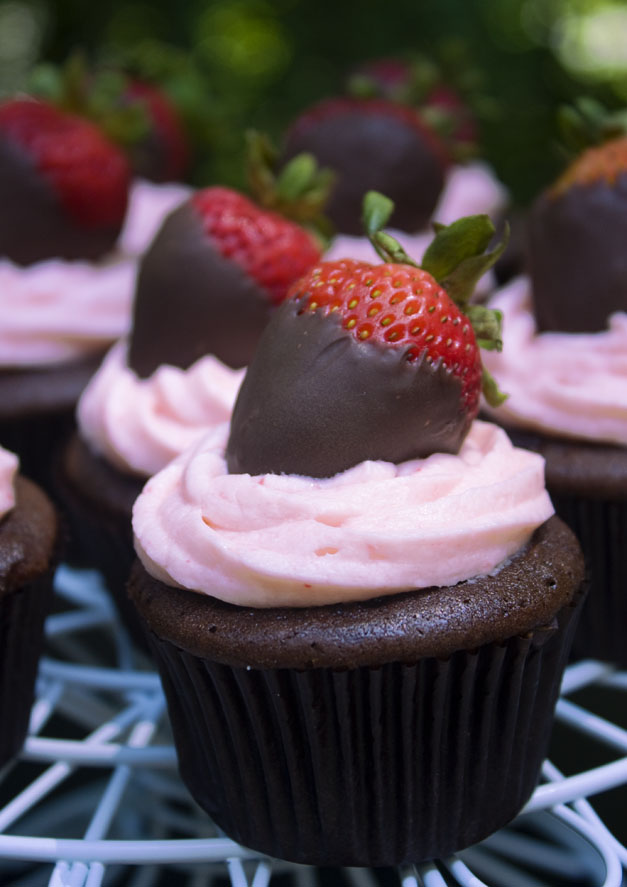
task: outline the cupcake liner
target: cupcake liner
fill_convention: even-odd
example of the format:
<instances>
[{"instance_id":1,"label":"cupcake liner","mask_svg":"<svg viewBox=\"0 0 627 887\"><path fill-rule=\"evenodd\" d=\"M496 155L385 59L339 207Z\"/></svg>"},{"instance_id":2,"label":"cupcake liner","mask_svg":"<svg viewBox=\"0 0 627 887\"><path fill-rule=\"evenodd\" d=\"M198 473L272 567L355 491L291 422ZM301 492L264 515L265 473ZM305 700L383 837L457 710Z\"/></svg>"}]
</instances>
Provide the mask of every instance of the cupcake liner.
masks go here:
<instances>
[{"instance_id":1,"label":"cupcake liner","mask_svg":"<svg viewBox=\"0 0 627 887\"><path fill-rule=\"evenodd\" d=\"M0 368L0 445L20 455L20 471L35 481L54 497L54 487L52 481L54 460L57 450L75 426L74 414L76 403L82 391L102 360L103 351L68 363L42 367Z\"/></svg>"},{"instance_id":2,"label":"cupcake liner","mask_svg":"<svg viewBox=\"0 0 627 887\"><path fill-rule=\"evenodd\" d=\"M122 619L135 643L148 653L148 646L136 612L126 593L126 584L135 555L131 522L133 501L142 489L144 481L139 478L123 476L88 451L75 433L65 447L55 475L55 486L69 526L71 542L70 560L81 565L96 568L102 573ZM75 456L80 459L78 473L72 470ZM92 483L90 488L79 486L88 477Z\"/></svg>"},{"instance_id":3,"label":"cupcake liner","mask_svg":"<svg viewBox=\"0 0 627 887\"><path fill-rule=\"evenodd\" d=\"M590 590L573 644L573 657L578 658L592 658L610 661L622 667L627 667L627 501L584 498L551 492L552 498L557 513L571 527L581 544L589 573Z\"/></svg>"},{"instance_id":4,"label":"cupcake liner","mask_svg":"<svg viewBox=\"0 0 627 887\"><path fill-rule=\"evenodd\" d=\"M18 590L7 593L0 598L0 767L19 751L27 733L38 665L42 645L44 620L50 605L52 584L50 574L46 574Z\"/></svg>"},{"instance_id":5,"label":"cupcake liner","mask_svg":"<svg viewBox=\"0 0 627 887\"><path fill-rule=\"evenodd\" d=\"M150 631L150 641L161 672L183 780L196 800L231 838L261 852L300 863L325 866L390 866L446 856L482 839L514 818L534 789L548 744L553 711L582 596L580 592L574 601L559 612L553 624L509 640L455 653L445 660L427 657L413 664L391 663L379 667L290 669L235 668L187 653Z\"/></svg>"}]
</instances>

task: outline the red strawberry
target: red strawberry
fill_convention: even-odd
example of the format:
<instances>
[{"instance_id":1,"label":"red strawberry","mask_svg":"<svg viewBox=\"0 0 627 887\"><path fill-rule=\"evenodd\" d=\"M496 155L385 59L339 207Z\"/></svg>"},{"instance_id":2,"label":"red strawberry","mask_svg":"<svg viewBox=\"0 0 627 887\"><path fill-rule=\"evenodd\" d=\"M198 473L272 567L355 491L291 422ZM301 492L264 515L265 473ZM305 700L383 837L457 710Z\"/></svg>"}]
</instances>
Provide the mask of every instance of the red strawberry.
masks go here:
<instances>
[{"instance_id":1,"label":"red strawberry","mask_svg":"<svg viewBox=\"0 0 627 887\"><path fill-rule=\"evenodd\" d=\"M155 86L136 79L130 79L122 95L122 100L131 104L137 103L146 109L148 116L148 133L136 143L128 146L134 172L156 182L176 181L183 178L189 164L190 150L179 114L175 106L164 91Z\"/></svg>"},{"instance_id":2,"label":"red strawberry","mask_svg":"<svg viewBox=\"0 0 627 887\"><path fill-rule=\"evenodd\" d=\"M470 422L478 413L481 388L481 363L478 347L470 321L429 273L412 265L388 263L377 265L348 259L318 264L292 288L291 295L302 299L300 309L319 312L326 316L337 311L343 328L351 333L356 340L382 344L389 343L404 350L404 359L410 362L420 360L446 369L461 382L461 400Z\"/></svg>"},{"instance_id":3,"label":"red strawberry","mask_svg":"<svg viewBox=\"0 0 627 887\"><path fill-rule=\"evenodd\" d=\"M128 199L129 169L124 155L92 123L61 111L46 103L29 99L14 99L0 105L0 192L3 208L0 230L0 253L19 262L27 263L54 256L70 259L98 257L112 248L122 227Z\"/></svg>"},{"instance_id":4,"label":"red strawberry","mask_svg":"<svg viewBox=\"0 0 627 887\"><path fill-rule=\"evenodd\" d=\"M493 403L503 398L481 366L478 346L500 348L500 317L487 309L468 304L474 283L500 255L505 244L482 256L495 229L486 216L469 217L440 230L423 260L424 268L417 267L393 239L377 230L392 210L378 195L367 195L366 216L373 244L387 262L377 266L348 259L318 264L293 286L289 295L267 327L246 376L234 410L227 454L229 470L235 473L289 473L323 477L342 471L364 460L381 459L398 462L439 452L457 453L478 410L483 376L484 390Z\"/></svg>"},{"instance_id":5,"label":"red strawberry","mask_svg":"<svg viewBox=\"0 0 627 887\"><path fill-rule=\"evenodd\" d=\"M325 211L340 232L361 234L361 205L366 190L375 189L389 195L395 204L395 211L390 224L403 230L417 231L426 225L435 207L444 183L444 174L450 160L447 150L438 136L413 109L400 104L380 99L335 98L321 102L303 113L286 133L284 158L304 152L312 153L320 164L335 171L338 178Z\"/></svg>"},{"instance_id":6,"label":"red strawberry","mask_svg":"<svg viewBox=\"0 0 627 887\"><path fill-rule=\"evenodd\" d=\"M129 364L141 377L149 376L160 364L167 363L185 368L205 354L214 354L230 366L241 367L248 363L274 306L285 298L290 284L320 259L320 247L309 233L293 222L258 207L239 193L223 187L211 187L198 192L167 218L141 263L135 299L133 331L130 344Z\"/></svg>"},{"instance_id":7,"label":"red strawberry","mask_svg":"<svg viewBox=\"0 0 627 887\"><path fill-rule=\"evenodd\" d=\"M236 262L267 291L273 304L277 304L284 299L291 284L320 257L320 247L304 229L278 214L261 209L238 192L224 187L211 187L198 192L192 199L192 203L201 216L204 230L222 255Z\"/></svg>"}]
</instances>

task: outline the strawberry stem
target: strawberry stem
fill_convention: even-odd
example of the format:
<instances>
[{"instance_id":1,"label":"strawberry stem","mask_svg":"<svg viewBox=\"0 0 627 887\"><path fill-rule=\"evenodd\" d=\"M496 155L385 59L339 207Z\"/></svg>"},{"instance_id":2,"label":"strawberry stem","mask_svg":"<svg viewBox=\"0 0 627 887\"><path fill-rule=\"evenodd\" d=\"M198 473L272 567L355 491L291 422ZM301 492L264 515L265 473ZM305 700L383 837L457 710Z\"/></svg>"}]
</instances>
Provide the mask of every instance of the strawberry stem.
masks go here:
<instances>
[{"instance_id":1,"label":"strawberry stem","mask_svg":"<svg viewBox=\"0 0 627 887\"><path fill-rule=\"evenodd\" d=\"M276 212L300 224L314 233L326 246L332 234L330 222L322 213L335 179L334 173L329 169L319 167L313 155L304 152L291 159L281 170L277 170L278 162L278 153L269 138L264 134L250 129L246 134L246 167L249 189L256 202L265 208Z\"/></svg>"},{"instance_id":2,"label":"strawberry stem","mask_svg":"<svg viewBox=\"0 0 627 887\"><path fill-rule=\"evenodd\" d=\"M421 268L429 273L445 290L457 307L466 314L473 328L478 346L486 350L502 350L502 312L479 305L470 304L475 285L481 276L491 268L505 249L509 238L509 226L505 225L502 240L491 252L485 252L496 230L487 214L464 217L447 226L434 222L435 237L425 252L421 266L409 257L395 238L379 229L390 219L394 206L393 202L377 192L371 191L364 196L363 207L364 225L374 249L384 262L406 264ZM484 367L482 379L484 396L490 405L497 406L507 397L501 393L495 380Z\"/></svg>"}]
</instances>

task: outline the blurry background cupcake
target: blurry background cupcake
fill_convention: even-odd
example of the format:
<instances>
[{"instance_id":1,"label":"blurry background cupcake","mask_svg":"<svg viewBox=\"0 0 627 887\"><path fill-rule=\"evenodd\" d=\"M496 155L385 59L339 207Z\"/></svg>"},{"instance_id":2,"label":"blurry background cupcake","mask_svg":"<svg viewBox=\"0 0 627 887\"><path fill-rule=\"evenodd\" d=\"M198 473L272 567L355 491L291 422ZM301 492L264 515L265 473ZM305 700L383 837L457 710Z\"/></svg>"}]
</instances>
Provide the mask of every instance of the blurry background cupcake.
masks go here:
<instances>
[{"instance_id":1,"label":"blurry background cupcake","mask_svg":"<svg viewBox=\"0 0 627 887\"><path fill-rule=\"evenodd\" d=\"M609 140L581 152L554 185L537 198L528 218L528 276L520 277L496 294L490 304L504 313L504 352L487 356L486 363L510 397L494 413L519 443L541 452L546 460L547 485L558 513L573 528L582 544L591 577L591 589L574 647L576 654L627 665L627 423L627 268L624 245L627 234L627 136L616 134L616 118L606 118L595 104L585 102L579 107L584 116L567 114L579 136L610 134Z\"/></svg>"}]
</instances>

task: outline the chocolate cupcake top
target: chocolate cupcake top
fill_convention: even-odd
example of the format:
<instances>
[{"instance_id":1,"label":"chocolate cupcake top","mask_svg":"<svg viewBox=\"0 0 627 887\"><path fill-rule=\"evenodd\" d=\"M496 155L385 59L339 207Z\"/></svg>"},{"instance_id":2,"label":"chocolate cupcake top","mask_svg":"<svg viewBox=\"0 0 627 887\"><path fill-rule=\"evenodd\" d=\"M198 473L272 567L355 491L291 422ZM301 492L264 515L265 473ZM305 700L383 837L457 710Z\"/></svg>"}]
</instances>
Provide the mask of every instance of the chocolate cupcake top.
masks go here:
<instances>
[{"instance_id":1,"label":"chocolate cupcake top","mask_svg":"<svg viewBox=\"0 0 627 887\"><path fill-rule=\"evenodd\" d=\"M50 568L58 543L58 533L57 520L53 506L43 491L35 484L18 473L18 461L16 456L0 447L0 599L5 595L22 588L34 579L39 577Z\"/></svg>"}]
</instances>

